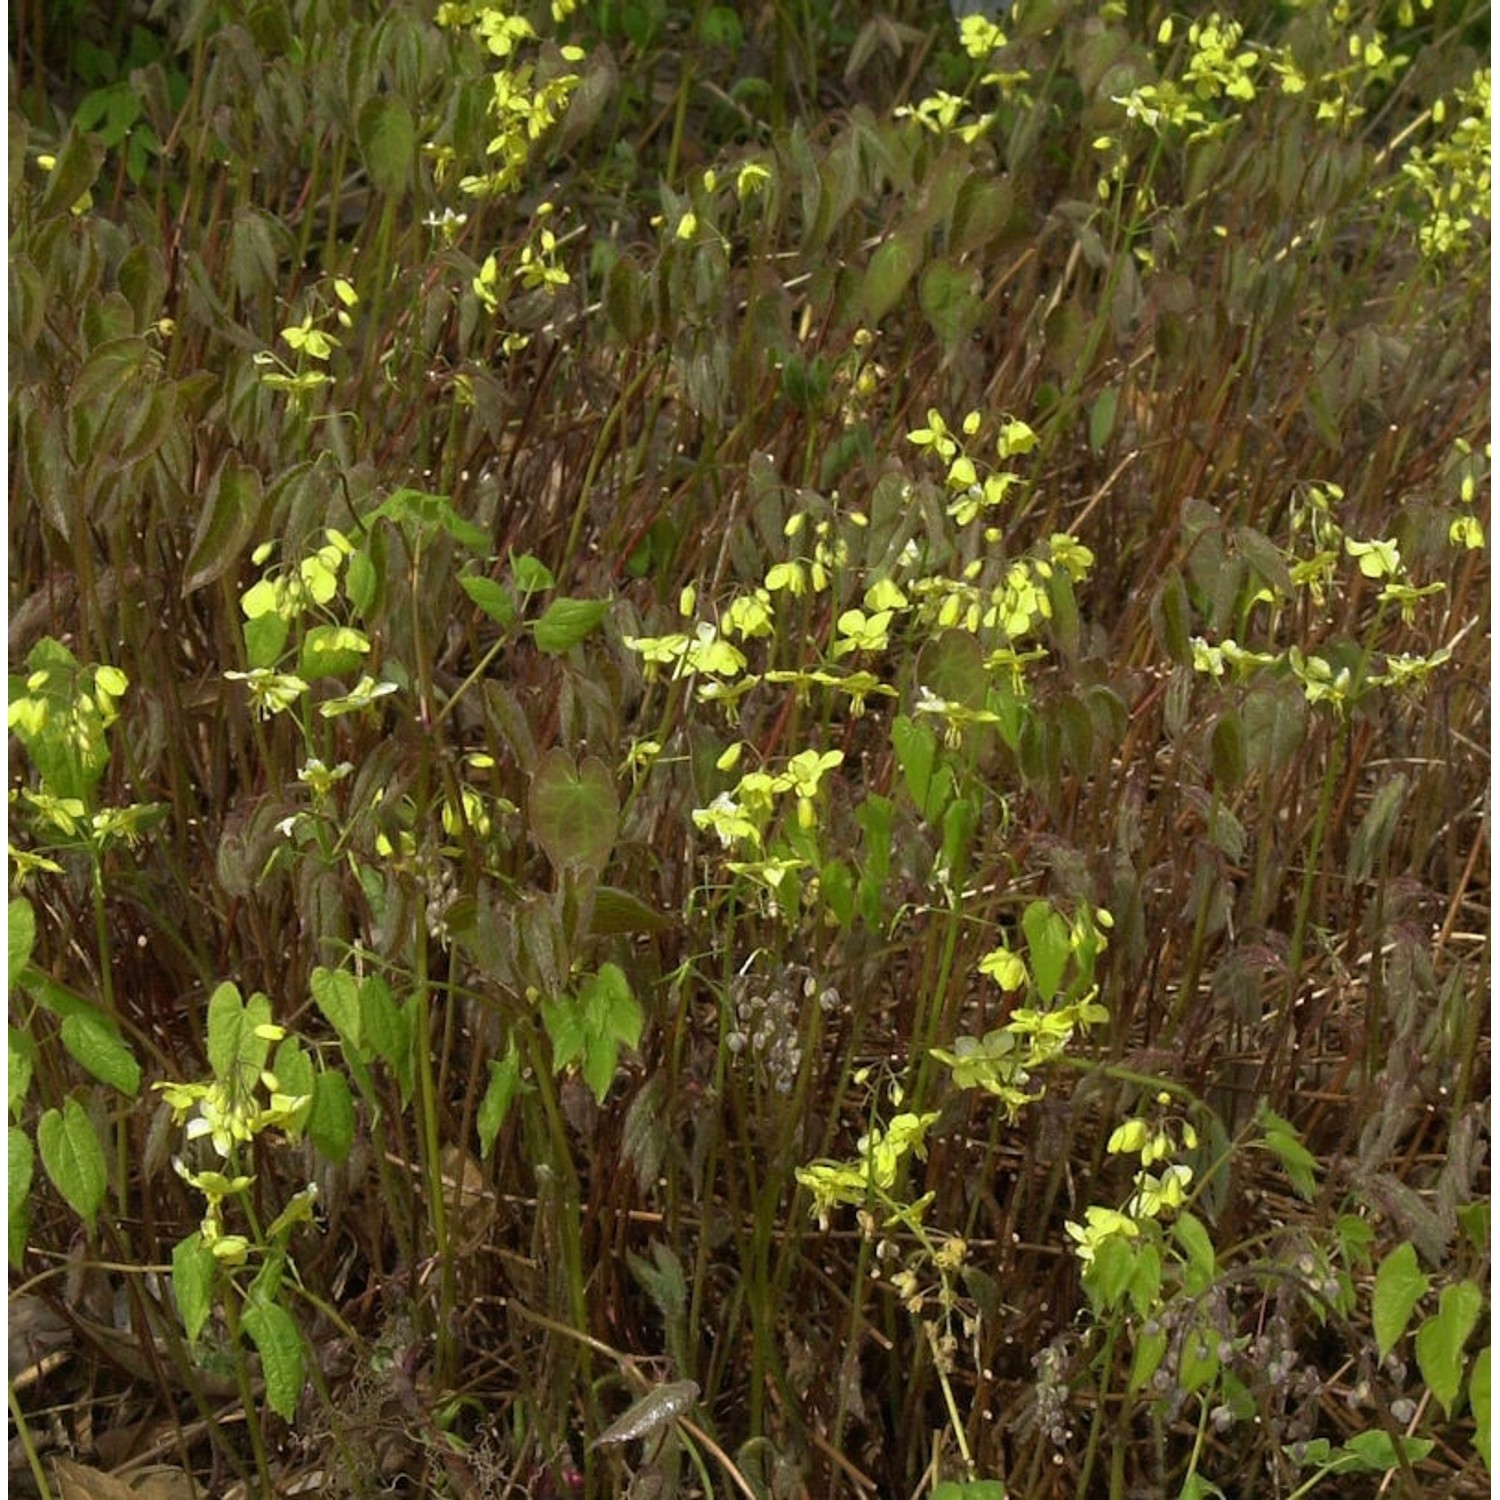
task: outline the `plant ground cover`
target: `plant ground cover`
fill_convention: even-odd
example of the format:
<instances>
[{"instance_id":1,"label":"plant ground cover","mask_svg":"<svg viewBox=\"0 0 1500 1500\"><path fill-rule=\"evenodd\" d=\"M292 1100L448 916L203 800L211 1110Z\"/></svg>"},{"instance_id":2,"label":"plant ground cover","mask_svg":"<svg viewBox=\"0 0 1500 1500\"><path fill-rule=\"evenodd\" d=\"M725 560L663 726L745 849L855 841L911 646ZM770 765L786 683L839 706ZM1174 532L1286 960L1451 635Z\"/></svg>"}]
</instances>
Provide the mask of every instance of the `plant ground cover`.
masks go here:
<instances>
[{"instance_id":1,"label":"plant ground cover","mask_svg":"<svg viewBox=\"0 0 1500 1500\"><path fill-rule=\"evenodd\" d=\"M27 0L10 17L10 1483L30 1494L1090 1497L1486 1494L1488 1490L1488 9L1472 2L1255 4L1191 15L1162 4L1022 0L1002 25L911 0L382 5L343 0L99 8Z\"/></svg>"}]
</instances>

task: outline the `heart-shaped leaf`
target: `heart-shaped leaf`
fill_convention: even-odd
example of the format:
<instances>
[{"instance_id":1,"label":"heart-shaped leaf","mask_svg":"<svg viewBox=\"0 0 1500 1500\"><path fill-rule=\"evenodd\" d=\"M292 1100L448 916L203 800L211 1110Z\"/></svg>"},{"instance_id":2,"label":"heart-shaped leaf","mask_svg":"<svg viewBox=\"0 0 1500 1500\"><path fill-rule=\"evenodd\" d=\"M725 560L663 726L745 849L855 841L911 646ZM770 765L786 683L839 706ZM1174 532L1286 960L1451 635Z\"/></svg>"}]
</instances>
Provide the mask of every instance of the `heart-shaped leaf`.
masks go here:
<instances>
[{"instance_id":1,"label":"heart-shaped leaf","mask_svg":"<svg viewBox=\"0 0 1500 1500\"><path fill-rule=\"evenodd\" d=\"M533 778L529 798L531 828L555 868L560 871L568 867L603 872L616 836L618 819L618 800L612 776L602 761L590 756L577 766L567 752L559 747L548 752L542 759Z\"/></svg>"}]
</instances>

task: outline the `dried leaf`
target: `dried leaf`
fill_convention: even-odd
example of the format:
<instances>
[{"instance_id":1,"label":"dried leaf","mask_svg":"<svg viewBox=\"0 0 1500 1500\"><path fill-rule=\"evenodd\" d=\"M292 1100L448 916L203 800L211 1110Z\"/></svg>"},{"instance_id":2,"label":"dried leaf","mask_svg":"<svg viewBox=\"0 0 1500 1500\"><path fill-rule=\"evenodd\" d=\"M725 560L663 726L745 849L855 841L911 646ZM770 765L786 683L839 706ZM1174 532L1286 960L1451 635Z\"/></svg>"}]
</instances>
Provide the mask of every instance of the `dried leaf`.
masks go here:
<instances>
[{"instance_id":1,"label":"dried leaf","mask_svg":"<svg viewBox=\"0 0 1500 1500\"><path fill-rule=\"evenodd\" d=\"M700 1393L698 1384L690 1379L666 1383L653 1389L633 1405L595 1440L594 1447L623 1443L652 1434L690 1409Z\"/></svg>"}]
</instances>

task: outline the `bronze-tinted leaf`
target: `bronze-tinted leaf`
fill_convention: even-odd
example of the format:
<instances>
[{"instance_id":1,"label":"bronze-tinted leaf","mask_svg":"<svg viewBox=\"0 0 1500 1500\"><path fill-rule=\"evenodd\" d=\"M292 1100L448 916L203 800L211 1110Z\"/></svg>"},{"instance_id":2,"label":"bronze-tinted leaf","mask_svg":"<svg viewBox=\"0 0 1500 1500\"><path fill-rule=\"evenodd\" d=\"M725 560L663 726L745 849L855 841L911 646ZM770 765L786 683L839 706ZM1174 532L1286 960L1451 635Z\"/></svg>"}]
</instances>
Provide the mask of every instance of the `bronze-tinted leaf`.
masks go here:
<instances>
[{"instance_id":1,"label":"bronze-tinted leaf","mask_svg":"<svg viewBox=\"0 0 1500 1500\"><path fill-rule=\"evenodd\" d=\"M411 180L417 149L416 123L410 109L401 98L388 95L374 95L365 101L359 112L357 126L358 142L373 184L378 192L397 197L404 196Z\"/></svg>"},{"instance_id":2,"label":"bronze-tinted leaf","mask_svg":"<svg viewBox=\"0 0 1500 1500\"><path fill-rule=\"evenodd\" d=\"M1210 745L1210 761L1214 776L1224 789L1231 790L1238 788L1245 779L1247 764L1246 740L1243 723L1238 712L1231 708L1221 715L1213 729Z\"/></svg>"},{"instance_id":3,"label":"bronze-tinted leaf","mask_svg":"<svg viewBox=\"0 0 1500 1500\"><path fill-rule=\"evenodd\" d=\"M55 164L48 176L38 212L42 218L68 213L95 182L103 159L104 146L97 136L71 129L56 155Z\"/></svg>"},{"instance_id":4,"label":"bronze-tinted leaf","mask_svg":"<svg viewBox=\"0 0 1500 1500\"><path fill-rule=\"evenodd\" d=\"M1151 604L1151 620L1157 640L1170 659L1177 664L1187 664L1191 659L1190 628L1191 607L1181 573L1174 567L1167 572Z\"/></svg>"},{"instance_id":5,"label":"bronze-tinted leaf","mask_svg":"<svg viewBox=\"0 0 1500 1500\"><path fill-rule=\"evenodd\" d=\"M945 631L922 649L918 665L918 681L939 698L975 709L984 707L988 688L988 679L984 665L984 651L976 638L963 631Z\"/></svg>"},{"instance_id":6,"label":"bronze-tinted leaf","mask_svg":"<svg viewBox=\"0 0 1500 1500\"><path fill-rule=\"evenodd\" d=\"M592 935L599 936L631 932L662 931L672 925L667 916L632 892L618 887L602 885L595 888L589 930Z\"/></svg>"},{"instance_id":7,"label":"bronze-tinted leaf","mask_svg":"<svg viewBox=\"0 0 1500 1500\"><path fill-rule=\"evenodd\" d=\"M569 753L558 746L544 755L532 779L529 801L531 828L555 868L561 871L568 866L602 872L613 846L618 824L618 799L612 775L602 761L590 756L577 766Z\"/></svg>"},{"instance_id":8,"label":"bronze-tinted leaf","mask_svg":"<svg viewBox=\"0 0 1500 1500\"><path fill-rule=\"evenodd\" d=\"M222 575L236 564L255 527L261 503L261 477L232 451L225 454L209 482L200 509L185 570L181 594L186 597Z\"/></svg>"},{"instance_id":9,"label":"bronze-tinted leaf","mask_svg":"<svg viewBox=\"0 0 1500 1500\"><path fill-rule=\"evenodd\" d=\"M921 266L923 253L921 238L917 233L906 232L895 234L878 246L872 255L860 287L859 297L865 321L872 326L879 325L897 305L911 280Z\"/></svg>"},{"instance_id":10,"label":"bronze-tinted leaf","mask_svg":"<svg viewBox=\"0 0 1500 1500\"><path fill-rule=\"evenodd\" d=\"M973 171L964 178L955 197L951 220L949 247L955 255L962 255L984 245L998 237L1011 221L1015 208L1014 192L1008 177Z\"/></svg>"}]
</instances>

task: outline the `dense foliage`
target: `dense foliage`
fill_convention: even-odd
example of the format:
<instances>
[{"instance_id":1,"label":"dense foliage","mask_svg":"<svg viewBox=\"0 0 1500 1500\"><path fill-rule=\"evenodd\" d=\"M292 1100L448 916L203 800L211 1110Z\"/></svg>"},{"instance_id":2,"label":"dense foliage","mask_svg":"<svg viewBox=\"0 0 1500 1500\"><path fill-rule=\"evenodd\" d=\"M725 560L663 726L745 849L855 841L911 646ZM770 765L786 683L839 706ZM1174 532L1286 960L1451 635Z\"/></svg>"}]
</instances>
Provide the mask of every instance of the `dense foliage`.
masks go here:
<instances>
[{"instance_id":1,"label":"dense foliage","mask_svg":"<svg viewBox=\"0 0 1500 1500\"><path fill-rule=\"evenodd\" d=\"M9 1209L12 1483L34 1493L1119 1497L1488 1492L1488 10L1471 0L1292 0L1186 15L1157 0L1020 0L1014 11L837 1L559 0L543 4L216 0L152 7L32 0L11 8Z\"/></svg>"}]
</instances>

